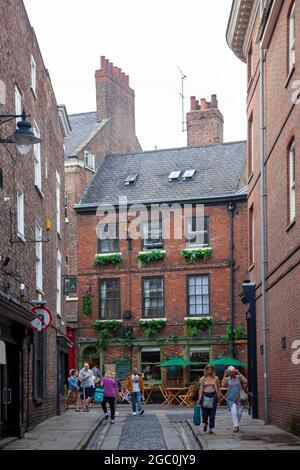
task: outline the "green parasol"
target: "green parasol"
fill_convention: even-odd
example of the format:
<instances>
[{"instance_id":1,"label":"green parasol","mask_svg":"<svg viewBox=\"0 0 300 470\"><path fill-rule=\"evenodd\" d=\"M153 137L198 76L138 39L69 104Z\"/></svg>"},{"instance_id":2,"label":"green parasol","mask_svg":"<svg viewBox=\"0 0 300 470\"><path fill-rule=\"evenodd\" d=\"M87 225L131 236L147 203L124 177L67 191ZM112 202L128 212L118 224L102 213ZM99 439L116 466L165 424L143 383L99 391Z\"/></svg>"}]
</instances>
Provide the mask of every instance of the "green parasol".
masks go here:
<instances>
[{"instance_id":1,"label":"green parasol","mask_svg":"<svg viewBox=\"0 0 300 470\"><path fill-rule=\"evenodd\" d=\"M181 357L177 356L176 356L158 365L161 367L174 367L179 366L177 367L191 366L197 364L197 363L186 360Z\"/></svg>"},{"instance_id":2,"label":"green parasol","mask_svg":"<svg viewBox=\"0 0 300 470\"><path fill-rule=\"evenodd\" d=\"M247 364L237 360L233 358L228 357L225 357L214 360L208 364L212 365L216 365L233 366L247 366Z\"/></svg>"}]
</instances>

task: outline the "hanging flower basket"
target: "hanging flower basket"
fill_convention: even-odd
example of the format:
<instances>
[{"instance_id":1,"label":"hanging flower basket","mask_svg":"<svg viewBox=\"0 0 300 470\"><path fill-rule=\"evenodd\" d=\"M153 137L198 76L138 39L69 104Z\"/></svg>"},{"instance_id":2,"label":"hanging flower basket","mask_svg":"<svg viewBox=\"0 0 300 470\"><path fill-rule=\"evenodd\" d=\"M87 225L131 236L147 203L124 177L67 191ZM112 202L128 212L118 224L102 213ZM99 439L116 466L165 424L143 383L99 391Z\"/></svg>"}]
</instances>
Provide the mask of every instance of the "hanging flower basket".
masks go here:
<instances>
[{"instance_id":1,"label":"hanging flower basket","mask_svg":"<svg viewBox=\"0 0 300 470\"><path fill-rule=\"evenodd\" d=\"M181 256L188 262L195 262L201 259L207 260L211 257L213 252L212 248L208 247L206 248L198 248L200 249L189 248L183 249L181 252Z\"/></svg>"},{"instance_id":2,"label":"hanging flower basket","mask_svg":"<svg viewBox=\"0 0 300 470\"><path fill-rule=\"evenodd\" d=\"M145 319L139 321L139 325L142 329L144 332L145 337L150 338L151 338L157 335L166 325L166 320L160 319Z\"/></svg>"},{"instance_id":3,"label":"hanging flower basket","mask_svg":"<svg viewBox=\"0 0 300 470\"><path fill-rule=\"evenodd\" d=\"M186 335L190 335L194 337L198 337L202 333L206 331L211 332L214 323L212 318L210 317L201 317L197 318L189 318L185 319L185 333Z\"/></svg>"}]
</instances>

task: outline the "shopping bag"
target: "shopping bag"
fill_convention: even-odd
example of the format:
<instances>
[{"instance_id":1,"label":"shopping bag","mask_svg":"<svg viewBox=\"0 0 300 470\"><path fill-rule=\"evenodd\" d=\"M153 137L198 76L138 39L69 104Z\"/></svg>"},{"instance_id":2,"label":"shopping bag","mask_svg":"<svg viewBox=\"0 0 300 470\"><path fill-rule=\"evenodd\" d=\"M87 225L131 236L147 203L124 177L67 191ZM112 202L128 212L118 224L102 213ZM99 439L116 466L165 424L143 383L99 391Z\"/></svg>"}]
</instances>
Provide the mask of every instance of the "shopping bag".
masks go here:
<instances>
[{"instance_id":1,"label":"shopping bag","mask_svg":"<svg viewBox=\"0 0 300 470\"><path fill-rule=\"evenodd\" d=\"M193 421L194 425L199 426L201 423L201 408L197 403L194 407L194 412Z\"/></svg>"},{"instance_id":2,"label":"shopping bag","mask_svg":"<svg viewBox=\"0 0 300 470\"><path fill-rule=\"evenodd\" d=\"M94 393L94 397L93 398L96 403L102 403L104 398L104 389L96 388Z\"/></svg>"}]
</instances>

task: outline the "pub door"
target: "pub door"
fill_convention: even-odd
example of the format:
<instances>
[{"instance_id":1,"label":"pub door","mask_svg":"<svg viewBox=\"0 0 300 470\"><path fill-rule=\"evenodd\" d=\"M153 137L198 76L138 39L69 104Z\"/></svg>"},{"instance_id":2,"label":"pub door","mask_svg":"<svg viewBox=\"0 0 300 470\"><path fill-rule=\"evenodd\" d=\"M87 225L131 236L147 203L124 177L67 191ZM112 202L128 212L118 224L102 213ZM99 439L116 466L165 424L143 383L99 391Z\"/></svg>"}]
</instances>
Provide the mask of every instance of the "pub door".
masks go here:
<instances>
[{"instance_id":1,"label":"pub door","mask_svg":"<svg viewBox=\"0 0 300 470\"><path fill-rule=\"evenodd\" d=\"M8 343L6 343L6 364L0 364L0 439L10 436L20 437L20 404L19 381L19 371L20 373L19 362L20 358L18 349L16 345Z\"/></svg>"}]
</instances>

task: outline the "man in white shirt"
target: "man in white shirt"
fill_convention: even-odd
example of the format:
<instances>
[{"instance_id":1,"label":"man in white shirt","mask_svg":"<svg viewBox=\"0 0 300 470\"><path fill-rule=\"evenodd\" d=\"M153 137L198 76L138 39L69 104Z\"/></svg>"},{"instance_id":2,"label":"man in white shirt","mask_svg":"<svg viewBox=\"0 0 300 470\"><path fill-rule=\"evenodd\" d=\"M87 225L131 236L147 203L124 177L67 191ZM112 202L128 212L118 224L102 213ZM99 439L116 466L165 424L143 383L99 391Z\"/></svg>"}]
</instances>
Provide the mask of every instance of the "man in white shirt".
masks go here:
<instances>
[{"instance_id":1,"label":"man in white shirt","mask_svg":"<svg viewBox=\"0 0 300 470\"><path fill-rule=\"evenodd\" d=\"M141 374L138 374L138 372L137 368L133 368L133 373L129 375L127 384L127 388L130 393L131 393L133 414L135 417L136 413L136 404L138 404L138 408L140 416L141 415L143 415L144 411L142 405L142 395L144 392L144 383Z\"/></svg>"},{"instance_id":2,"label":"man in white shirt","mask_svg":"<svg viewBox=\"0 0 300 470\"><path fill-rule=\"evenodd\" d=\"M94 394L94 379L93 372L90 368L88 363L84 363L84 368L80 370L79 377L81 382L81 386L83 390L83 411L88 412L89 412L89 406Z\"/></svg>"}]
</instances>

